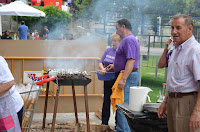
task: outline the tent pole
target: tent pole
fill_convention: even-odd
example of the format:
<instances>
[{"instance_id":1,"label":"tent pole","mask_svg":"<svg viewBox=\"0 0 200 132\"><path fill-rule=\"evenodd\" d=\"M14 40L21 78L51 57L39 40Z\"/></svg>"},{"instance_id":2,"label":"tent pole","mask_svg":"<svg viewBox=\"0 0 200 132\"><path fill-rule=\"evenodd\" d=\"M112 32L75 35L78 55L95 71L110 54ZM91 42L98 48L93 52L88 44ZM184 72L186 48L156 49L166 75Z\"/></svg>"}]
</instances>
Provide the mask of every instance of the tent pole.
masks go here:
<instances>
[{"instance_id":1,"label":"tent pole","mask_svg":"<svg viewBox=\"0 0 200 132\"><path fill-rule=\"evenodd\" d=\"M1 15L0 18L0 34L2 37L2 26Z\"/></svg>"},{"instance_id":2,"label":"tent pole","mask_svg":"<svg viewBox=\"0 0 200 132\"><path fill-rule=\"evenodd\" d=\"M18 16L16 16L16 21L17 23L16 28L16 32L18 29Z\"/></svg>"}]
</instances>

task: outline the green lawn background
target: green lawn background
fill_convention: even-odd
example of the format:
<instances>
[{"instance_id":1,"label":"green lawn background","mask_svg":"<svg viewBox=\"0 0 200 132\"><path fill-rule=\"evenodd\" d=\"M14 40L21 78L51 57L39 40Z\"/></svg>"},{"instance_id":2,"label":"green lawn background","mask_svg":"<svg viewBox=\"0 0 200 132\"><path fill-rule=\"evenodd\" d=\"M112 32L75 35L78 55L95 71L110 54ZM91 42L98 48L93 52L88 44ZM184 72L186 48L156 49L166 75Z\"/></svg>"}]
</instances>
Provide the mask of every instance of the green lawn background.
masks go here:
<instances>
[{"instance_id":1,"label":"green lawn background","mask_svg":"<svg viewBox=\"0 0 200 132\"><path fill-rule=\"evenodd\" d=\"M159 92L161 92L163 87L162 83L165 82L165 69L160 69L159 67L158 72L159 73L163 74L161 75L157 74L157 78L155 78L156 64L157 66L156 61L156 57L154 56L149 56L149 60L143 60L142 65L142 81L141 86L143 86L151 88L153 91L154 92L149 92L148 96L149 94L151 101L151 102L156 103L158 99L160 94ZM151 75L147 73L155 73ZM159 57L158 58L159 60Z\"/></svg>"}]
</instances>

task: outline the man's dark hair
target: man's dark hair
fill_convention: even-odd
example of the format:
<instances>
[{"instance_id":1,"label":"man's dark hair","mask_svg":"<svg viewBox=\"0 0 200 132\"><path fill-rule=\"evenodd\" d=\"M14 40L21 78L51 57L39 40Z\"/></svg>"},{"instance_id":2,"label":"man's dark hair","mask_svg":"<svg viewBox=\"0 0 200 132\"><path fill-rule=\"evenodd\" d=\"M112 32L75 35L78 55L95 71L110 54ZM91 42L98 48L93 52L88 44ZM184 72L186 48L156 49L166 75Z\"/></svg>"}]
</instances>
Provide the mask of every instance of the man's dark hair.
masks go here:
<instances>
[{"instance_id":1,"label":"man's dark hair","mask_svg":"<svg viewBox=\"0 0 200 132\"><path fill-rule=\"evenodd\" d=\"M23 21L21 21L22 26L24 24L26 23Z\"/></svg>"},{"instance_id":2,"label":"man's dark hair","mask_svg":"<svg viewBox=\"0 0 200 132\"><path fill-rule=\"evenodd\" d=\"M117 22L121 28L122 25L125 25L125 28L131 31L132 29L131 23L130 23L128 19L120 19L122 20L118 20Z\"/></svg>"}]
</instances>

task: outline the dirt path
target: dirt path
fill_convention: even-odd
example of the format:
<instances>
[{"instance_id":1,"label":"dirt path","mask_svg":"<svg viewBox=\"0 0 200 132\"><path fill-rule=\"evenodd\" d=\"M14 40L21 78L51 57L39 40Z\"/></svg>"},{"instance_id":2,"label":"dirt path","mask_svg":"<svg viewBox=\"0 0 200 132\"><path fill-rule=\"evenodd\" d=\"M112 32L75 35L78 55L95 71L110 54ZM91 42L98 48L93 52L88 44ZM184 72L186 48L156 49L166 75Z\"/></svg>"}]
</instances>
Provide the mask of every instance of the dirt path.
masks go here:
<instances>
[{"instance_id":1,"label":"dirt path","mask_svg":"<svg viewBox=\"0 0 200 132\"><path fill-rule=\"evenodd\" d=\"M75 117L73 113L57 113L56 120L56 127L55 132L85 132L87 127L86 126L86 117L85 113L78 113L79 124L77 125L75 125ZM101 125L101 120L97 117L96 117L94 112L90 112L89 114L90 120L90 126L91 132L112 132L115 125L114 115L111 115L109 123L109 126L103 125ZM50 132L51 124L53 115L52 113L48 113L47 115L45 128L43 131L42 128L43 114L41 113L35 113L33 119L31 127L31 132Z\"/></svg>"}]
</instances>

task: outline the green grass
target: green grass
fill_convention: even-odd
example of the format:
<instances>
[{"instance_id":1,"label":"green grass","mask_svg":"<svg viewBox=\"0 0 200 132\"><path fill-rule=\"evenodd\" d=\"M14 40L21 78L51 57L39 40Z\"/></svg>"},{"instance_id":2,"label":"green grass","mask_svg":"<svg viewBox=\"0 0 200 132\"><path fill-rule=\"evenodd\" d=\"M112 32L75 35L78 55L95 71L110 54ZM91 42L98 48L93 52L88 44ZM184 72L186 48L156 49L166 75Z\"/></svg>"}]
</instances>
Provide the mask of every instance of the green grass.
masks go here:
<instances>
[{"instance_id":1,"label":"green grass","mask_svg":"<svg viewBox=\"0 0 200 132\"><path fill-rule=\"evenodd\" d=\"M159 91L161 92L163 87L162 84L164 81L165 83L165 69L158 69L158 73L162 73L164 75L157 75L157 78L155 78L155 74L151 75L147 73L155 73L156 61L156 57L154 56L150 56L148 62L147 60L143 60L142 75L142 84L140 85L145 86L150 88L154 91L153 92L149 92L148 96L149 94L151 101L152 102L156 103L158 99L160 94Z\"/></svg>"}]
</instances>

